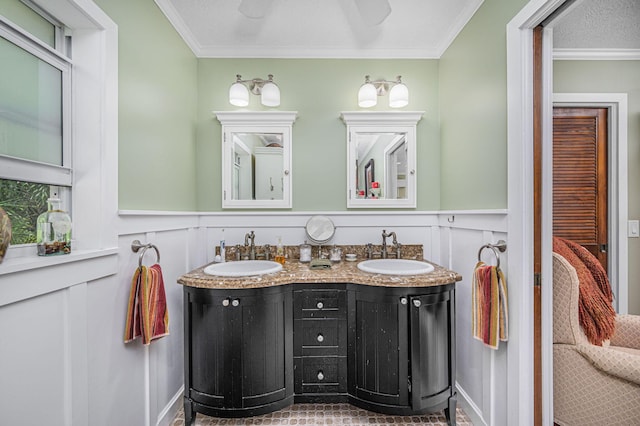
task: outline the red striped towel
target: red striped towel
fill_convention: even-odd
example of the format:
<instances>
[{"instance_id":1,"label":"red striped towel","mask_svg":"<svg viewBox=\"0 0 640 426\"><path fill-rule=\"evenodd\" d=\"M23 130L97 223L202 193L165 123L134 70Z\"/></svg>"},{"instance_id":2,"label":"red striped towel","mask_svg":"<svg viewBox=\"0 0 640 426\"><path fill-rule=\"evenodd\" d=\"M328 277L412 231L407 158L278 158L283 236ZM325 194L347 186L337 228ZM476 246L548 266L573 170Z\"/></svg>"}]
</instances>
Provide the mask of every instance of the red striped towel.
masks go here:
<instances>
[{"instance_id":1,"label":"red striped towel","mask_svg":"<svg viewBox=\"0 0 640 426\"><path fill-rule=\"evenodd\" d=\"M498 349L499 341L508 341L508 305L506 281L503 273L498 267L486 265L482 262L478 262L475 268L472 279L472 327L473 337L482 341L486 345L494 349Z\"/></svg>"},{"instance_id":2,"label":"red striped towel","mask_svg":"<svg viewBox=\"0 0 640 426\"><path fill-rule=\"evenodd\" d=\"M127 343L141 336L144 344L148 345L154 340L169 334L169 321L163 277L160 265L156 264L149 268L142 266L136 269L132 281L130 290L125 329L124 342Z\"/></svg>"}]
</instances>

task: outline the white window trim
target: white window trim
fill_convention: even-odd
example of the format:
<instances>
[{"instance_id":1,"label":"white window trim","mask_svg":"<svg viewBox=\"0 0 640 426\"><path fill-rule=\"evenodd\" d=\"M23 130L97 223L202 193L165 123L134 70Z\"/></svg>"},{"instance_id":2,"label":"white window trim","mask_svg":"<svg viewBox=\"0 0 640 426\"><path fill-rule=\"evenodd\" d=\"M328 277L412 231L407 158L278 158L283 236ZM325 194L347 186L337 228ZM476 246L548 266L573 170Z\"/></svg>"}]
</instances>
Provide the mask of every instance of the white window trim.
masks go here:
<instances>
[{"instance_id":1,"label":"white window trim","mask_svg":"<svg viewBox=\"0 0 640 426\"><path fill-rule=\"evenodd\" d=\"M62 151L62 165L56 165L23 159L0 154L0 178L29 181L48 184L67 186L72 186L71 171L72 162L71 153L72 144L70 131L72 124L71 114L72 66L72 60L31 35L0 16L0 36L42 61L61 71L62 81ZM10 111L0 111L0 115L15 115ZM22 118L17 117L17 122Z\"/></svg>"},{"instance_id":2,"label":"white window trim","mask_svg":"<svg viewBox=\"0 0 640 426\"><path fill-rule=\"evenodd\" d=\"M68 129L76 142L71 153L70 163L74 165L72 210L74 219L73 228L74 244L70 255L46 257L38 257L34 249L27 254L10 246L6 257L0 267L0 276L8 276L19 271L34 270L58 264L74 268L71 258L81 260L85 253L112 255L117 243L117 205L118 69L118 38L116 25L92 0L39 0L34 2L51 15L64 22L72 36L74 76L72 82L70 123ZM64 274L57 274L52 280L64 280ZM48 47L43 49L51 53L56 51Z\"/></svg>"}]
</instances>

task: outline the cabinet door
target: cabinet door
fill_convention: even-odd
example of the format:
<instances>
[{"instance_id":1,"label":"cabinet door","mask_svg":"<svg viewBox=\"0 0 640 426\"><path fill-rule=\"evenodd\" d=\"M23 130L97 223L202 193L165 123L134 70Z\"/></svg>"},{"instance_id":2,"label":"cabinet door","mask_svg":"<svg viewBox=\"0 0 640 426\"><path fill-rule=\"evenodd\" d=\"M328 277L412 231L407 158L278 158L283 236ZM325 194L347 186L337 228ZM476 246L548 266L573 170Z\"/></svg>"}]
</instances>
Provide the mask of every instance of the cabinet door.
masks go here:
<instances>
[{"instance_id":1,"label":"cabinet door","mask_svg":"<svg viewBox=\"0 0 640 426\"><path fill-rule=\"evenodd\" d=\"M193 401L212 407L220 408L231 406L232 400L231 388L227 385L232 379L232 366L240 355L233 350L232 343L226 336L232 335L232 324L229 318L229 308L224 306L225 297L217 297L190 291L185 291L185 377L187 382L185 391Z\"/></svg>"},{"instance_id":2,"label":"cabinet door","mask_svg":"<svg viewBox=\"0 0 640 426\"><path fill-rule=\"evenodd\" d=\"M441 293L411 297L410 311L411 321L411 364L412 406L414 410L420 410L446 401L452 395L452 385L455 372L454 362L452 358L454 341L453 328L454 315L451 295L449 291Z\"/></svg>"},{"instance_id":3,"label":"cabinet door","mask_svg":"<svg viewBox=\"0 0 640 426\"><path fill-rule=\"evenodd\" d=\"M350 341L355 342L349 352L350 360L350 367L349 393L362 400L374 403L399 406L408 406L408 339L406 338L408 325L407 298L382 294L376 291L355 291L350 301L350 334Z\"/></svg>"},{"instance_id":4,"label":"cabinet door","mask_svg":"<svg viewBox=\"0 0 640 426\"><path fill-rule=\"evenodd\" d=\"M238 365L233 365L233 370L241 373L240 389L238 389L238 398L235 402L241 408L255 407L282 400L293 394L293 346L292 301L291 292L287 291L281 293L239 298L237 307L231 309L239 314L239 324L230 332L238 341L238 352L242 354Z\"/></svg>"}]
</instances>

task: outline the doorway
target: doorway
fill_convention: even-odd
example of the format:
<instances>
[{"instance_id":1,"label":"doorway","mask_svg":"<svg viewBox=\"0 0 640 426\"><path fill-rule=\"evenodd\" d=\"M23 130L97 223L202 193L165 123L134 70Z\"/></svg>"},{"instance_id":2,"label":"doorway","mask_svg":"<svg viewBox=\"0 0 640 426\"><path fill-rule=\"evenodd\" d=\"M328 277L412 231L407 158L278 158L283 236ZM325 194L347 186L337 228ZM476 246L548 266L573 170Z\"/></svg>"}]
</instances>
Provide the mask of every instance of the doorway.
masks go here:
<instances>
[{"instance_id":1,"label":"doorway","mask_svg":"<svg viewBox=\"0 0 640 426\"><path fill-rule=\"evenodd\" d=\"M628 242L627 231L628 209L628 195L627 126L628 116L627 93L554 93L553 98L553 106L572 109L601 109L606 111L607 127L606 140L607 138L606 167L607 197L605 201L607 205L607 243L606 252L599 255L606 258L606 267L614 295L614 307L619 314L626 314L628 310ZM545 299L544 303L552 303L552 298Z\"/></svg>"},{"instance_id":2,"label":"doorway","mask_svg":"<svg viewBox=\"0 0 640 426\"><path fill-rule=\"evenodd\" d=\"M601 107L566 107L554 106L553 111L553 235L573 241L584 247L596 257L605 270L608 270L608 150L608 109Z\"/></svg>"}]
</instances>

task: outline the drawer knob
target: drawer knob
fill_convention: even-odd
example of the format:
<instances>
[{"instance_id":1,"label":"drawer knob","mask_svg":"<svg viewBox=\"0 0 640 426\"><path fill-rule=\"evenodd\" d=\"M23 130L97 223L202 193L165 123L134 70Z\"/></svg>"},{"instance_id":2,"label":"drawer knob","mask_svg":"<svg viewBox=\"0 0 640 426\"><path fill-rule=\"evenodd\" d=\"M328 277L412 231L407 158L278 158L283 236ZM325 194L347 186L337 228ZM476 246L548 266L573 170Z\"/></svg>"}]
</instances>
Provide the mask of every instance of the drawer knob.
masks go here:
<instances>
[{"instance_id":1,"label":"drawer knob","mask_svg":"<svg viewBox=\"0 0 640 426\"><path fill-rule=\"evenodd\" d=\"M229 306L230 302L228 298L227 298L222 301L222 305L226 307Z\"/></svg>"},{"instance_id":2,"label":"drawer knob","mask_svg":"<svg viewBox=\"0 0 640 426\"><path fill-rule=\"evenodd\" d=\"M318 380L322 380L324 379L324 375L322 371L318 371L318 372L317 376Z\"/></svg>"},{"instance_id":3,"label":"drawer knob","mask_svg":"<svg viewBox=\"0 0 640 426\"><path fill-rule=\"evenodd\" d=\"M413 303L415 307L420 307L421 305L421 301L417 299L415 299L414 298Z\"/></svg>"},{"instance_id":4,"label":"drawer knob","mask_svg":"<svg viewBox=\"0 0 640 426\"><path fill-rule=\"evenodd\" d=\"M239 306L240 302L239 299L235 299L231 302L232 306L236 307Z\"/></svg>"},{"instance_id":5,"label":"drawer knob","mask_svg":"<svg viewBox=\"0 0 640 426\"><path fill-rule=\"evenodd\" d=\"M318 304L316 305L318 309L323 309L324 305L323 302L320 301L316 303Z\"/></svg>"},{"instance_id":6,"label":"drawer knob","mask_svg":"<svg viewBox=\"0 0 640 426\"><path fill-rule=\"evenodd\" d=\"M317 341L319 342L323 342L324 340L324 338L322 334L318 334L317 337Z\"/></svg>"},{"instance_id":7,"label":"drawer knob","mask_svg":"<svg viewBox=\"0 0 640 426\"><path fill-rule=\"evenodd\" d=\"M400 298L400 302L402 305L406 305L408 302L406 297L402 297Z\"/></svg>"}]
</instances>

